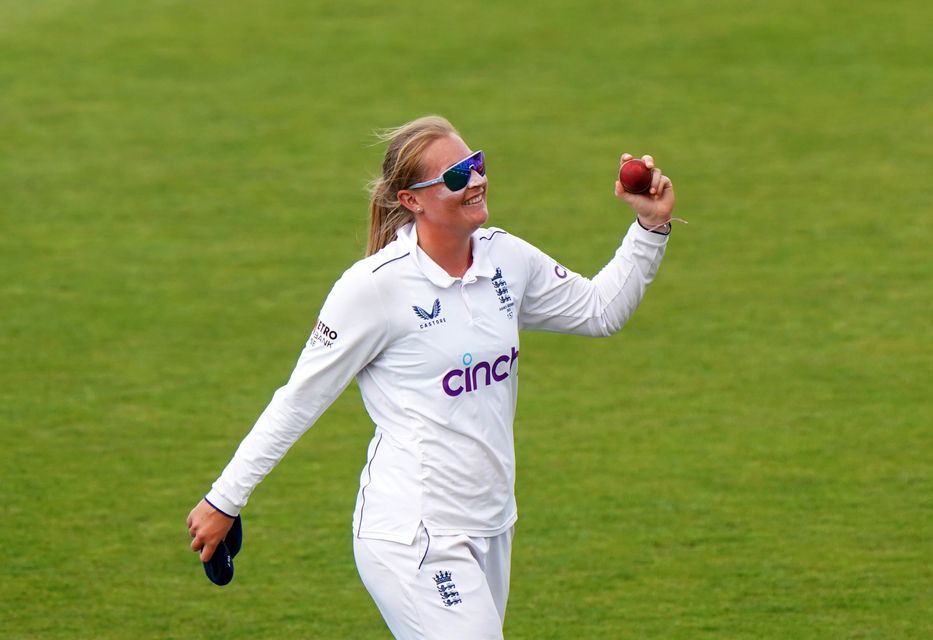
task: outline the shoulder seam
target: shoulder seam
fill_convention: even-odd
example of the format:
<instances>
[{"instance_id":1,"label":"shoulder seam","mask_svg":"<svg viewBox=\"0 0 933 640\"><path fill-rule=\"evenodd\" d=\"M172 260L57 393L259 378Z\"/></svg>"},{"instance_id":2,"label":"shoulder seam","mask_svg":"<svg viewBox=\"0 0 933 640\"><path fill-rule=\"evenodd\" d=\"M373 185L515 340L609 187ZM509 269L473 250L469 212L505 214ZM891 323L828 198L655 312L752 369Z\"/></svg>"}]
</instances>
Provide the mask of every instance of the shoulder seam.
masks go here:
<instances>
[{"instance_id":1,"label":"shoulder seam","mask_svg":"<svg viewBox=\"0 0 933 640\"><path fill-rule=\"evenodd\" d=\"M371 271L374 273L383 267L393 262L401 259L406 257L410 255L410 251L402 255L391 259L381 264Z\"/></svg>"}]
</instances>

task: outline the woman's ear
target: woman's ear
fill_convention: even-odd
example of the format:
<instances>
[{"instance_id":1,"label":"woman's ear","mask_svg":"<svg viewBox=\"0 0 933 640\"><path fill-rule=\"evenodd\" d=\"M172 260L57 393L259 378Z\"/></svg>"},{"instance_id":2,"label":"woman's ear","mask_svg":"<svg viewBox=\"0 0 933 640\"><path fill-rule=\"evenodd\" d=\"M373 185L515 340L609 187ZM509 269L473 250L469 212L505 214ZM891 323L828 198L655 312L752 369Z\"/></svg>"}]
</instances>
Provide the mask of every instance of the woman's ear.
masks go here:
<instances>
[{"instance_id":1,"label":"woman's ear","mask_svg":"<svg viewBox=\"0 0 933 640\"><path fill-rule=\"evenodd\" d=\"M401 190L397 192L397 198L400 203L404 207L415 214L423 212L423 208L420 204L416 195L413 191L407 190Z\"/></svg>"}]
</instances>

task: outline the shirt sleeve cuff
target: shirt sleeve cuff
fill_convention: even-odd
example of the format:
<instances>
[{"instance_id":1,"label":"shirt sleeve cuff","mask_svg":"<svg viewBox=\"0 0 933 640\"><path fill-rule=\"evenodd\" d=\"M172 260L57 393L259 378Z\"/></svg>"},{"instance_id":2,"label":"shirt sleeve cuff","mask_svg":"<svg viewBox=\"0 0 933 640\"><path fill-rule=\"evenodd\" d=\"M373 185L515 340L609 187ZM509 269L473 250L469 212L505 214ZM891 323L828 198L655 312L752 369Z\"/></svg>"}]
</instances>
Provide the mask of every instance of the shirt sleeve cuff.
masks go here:
<instances>
[{"instance_id":1,"label":"shirt sleeve cuff","mask_svg":"<svg viewBox=\"0 0 933 640\"><path fill-rule=\"evenodd\" d=\"M666 246L669 238L670 232L664 233L648 231L637 219L631 225L628 232L632 237L632 239L644 244L659 247Z\"/></svg>"},{"instance_id":2,"label":"shirt sleeve cuff","mask_svg":"<svg viewBox=\"0 0 933 640\"><path fill-rule=\"evenodd\" d=\"M639 227L644 230L648 232L653 233L657 235L666 236L670 235L672 229L672 225L669 221L666 225L666 231L663 231L664 227L656 230L650 230L641 223L640 219L636 215L636 221Z\"/></svg>"},{"instance_id":3,"label":"shirt sleeve cuff","mask_svg":"<svg viewBox=\"0 0 933 640\"><path fill-rule=\"evenodd\" d=\"M233 518L240 514L240 508L227 499L220 495L213 487L204 498L210 505L225 515Z\"/></svg>"}]
</instances>

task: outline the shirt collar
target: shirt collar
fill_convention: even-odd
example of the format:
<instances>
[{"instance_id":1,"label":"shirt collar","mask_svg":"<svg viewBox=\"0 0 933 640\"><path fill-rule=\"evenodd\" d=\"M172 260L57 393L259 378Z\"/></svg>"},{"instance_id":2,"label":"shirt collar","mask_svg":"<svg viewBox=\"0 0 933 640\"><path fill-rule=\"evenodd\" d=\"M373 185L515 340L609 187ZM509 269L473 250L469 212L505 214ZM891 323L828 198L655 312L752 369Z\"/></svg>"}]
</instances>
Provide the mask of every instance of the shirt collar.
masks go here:
<instances>
[{"instance_id":1,"label":"shirt collar","mask_svg":"<svg viewBox=\"0 0 933 640\"><path fill-rule=\"evenodd\" d=\"M489 242L485 239L481 240L481 236L489 234L483 229L479 229L471 235L471 245L473 256L473 263L462 278L455 278L434 262L417 244L418 240L416 226L413 222L405 225L397 231L397 237L408 247L415 262L424 275L436 286L447 288L459 281L466 283L472 283L479 277L491 278L496 271L488 255Z\"/></svg>"}]
</instances>

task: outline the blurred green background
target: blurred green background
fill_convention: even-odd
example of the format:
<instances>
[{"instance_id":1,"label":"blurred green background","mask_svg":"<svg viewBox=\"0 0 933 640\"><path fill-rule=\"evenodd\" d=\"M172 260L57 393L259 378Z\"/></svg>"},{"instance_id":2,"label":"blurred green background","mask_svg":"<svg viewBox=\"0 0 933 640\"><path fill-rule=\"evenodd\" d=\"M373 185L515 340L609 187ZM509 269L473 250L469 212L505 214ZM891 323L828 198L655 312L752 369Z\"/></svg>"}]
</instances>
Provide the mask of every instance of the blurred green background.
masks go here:
<instances>
[{"instance_id":1,"label":"blurred green background","mask_svg":"<svg viewBox=\"0 0 933 640\"><path fill-rule=\"evenodd\" d=\"M388 632L355 573L349 519L372 427L352 386L256 491L245 513L246 541L232 585L210 586L188 544L184 520L293 365L331 284L365 249L368 180L377 173L383 152L371 132L429 113L444 113L489 160L491 220L584 274L594 274L612 253L632 214L611 195L618 153L652 153L676 186L679 213L691 224L675 228L659 278L623 334L602 340L525 333L522 344L522 392L516 424L519 509L506 638L928 638L933 636L933 411L929 380L933 371L933 220L933 47L928 36L933 13L928 2L740 1L461 3L0 0L0 621L0 638L388 638Z\"/></svg>"}]
</instances>

